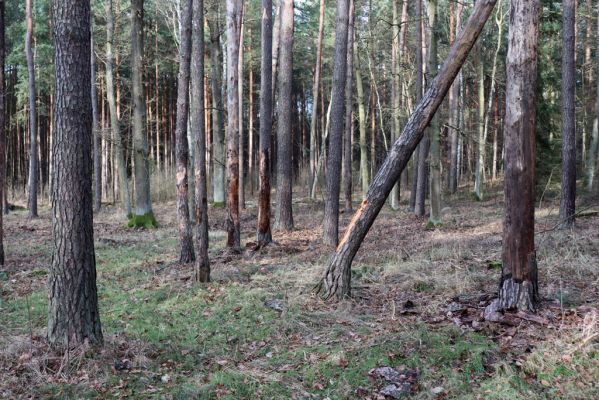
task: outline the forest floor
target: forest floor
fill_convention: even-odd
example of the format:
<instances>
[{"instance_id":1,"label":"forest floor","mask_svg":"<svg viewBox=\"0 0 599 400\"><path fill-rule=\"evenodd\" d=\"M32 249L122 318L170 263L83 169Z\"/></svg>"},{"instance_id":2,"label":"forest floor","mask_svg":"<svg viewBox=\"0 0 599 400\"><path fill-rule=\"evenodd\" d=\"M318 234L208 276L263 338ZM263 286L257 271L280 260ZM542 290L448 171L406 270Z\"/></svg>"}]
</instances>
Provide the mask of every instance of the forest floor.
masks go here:
<instances>
[{"instance_id":1,"label":"forest floor","mask_svg":"<svg viewBox=\"0 0 599 400\"><path fill-rule=\"evenodd\" d=\"M506 314L500 323L482 319L484 308L496 294L501 264L502 195L497 184L484 202L475 202L467 195L446 198L442 227L426 231L426 221L404 211L383 210L354 261L352 277L353 299L336 304L324 303L312 294L332 252L320 243L323 202L298 197L294 202L295 232L274 232L275 244L255 252L251 243L238 255L225 249L224 209L210 209L210 252L213 282L206 285L194 284L192 265L177 265L178 249L174 202L154 206L161 227L151 230L128 229L117 207L107 207L94 217L100 308L106 346L99 351L77 348L63 355L50 351L44 339L47 316L46 282L52 249L50 211L44 207L39 218L27 221L25 211L14 211L5 218L6 273L0 275L0 398L327 399L380 399L406 396L417 399L599 399L599 215L582 216L572 231L555 230L558 201L546 199L537 211L537 245L542 303L538 315ZM257 209L251 202L242 214L242 243L254 242ZM351 215L341 215L344 228Z\"/></svg>"}]
</instances>

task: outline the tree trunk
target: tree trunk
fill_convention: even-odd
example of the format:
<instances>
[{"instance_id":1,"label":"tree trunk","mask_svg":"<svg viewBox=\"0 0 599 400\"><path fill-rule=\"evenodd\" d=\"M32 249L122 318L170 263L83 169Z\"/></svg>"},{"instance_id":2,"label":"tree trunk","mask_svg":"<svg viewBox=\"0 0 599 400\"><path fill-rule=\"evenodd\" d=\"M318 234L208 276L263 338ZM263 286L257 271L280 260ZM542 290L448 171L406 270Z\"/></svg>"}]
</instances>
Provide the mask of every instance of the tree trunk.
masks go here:
<instances>
[{"instance_id":1,"label":"tree trunk","mask_svg":"<svg viewBox=\"0 0 599 400\"><path fill-rule=\"evenodd\" d=\"M32 0L26 0L26 23L27 27L26 31L25 50L27 62L28 74L29 126L30 142L28 186L28 218L34 218L38 216L37 205L38 177L38 164L37 121L36 98L35 70L32 47L33 26L32 7Z\"/></svg>"},{"instance_id":2,"label":"tree trunk","mask_svg":"<svg viewBox=\"0 0 599 400\"><path fill-rule=\"evenodd\" d=\"M147 223L155 224L155 221L151 206L148 143L145 129L146 127L146 105L144 101L143 76L144 69L143 32L143 0L132 0L131 5L131 57L132 79L133 125L133 147L135 174L135 178L134 182L136 199L135 206L135 215L144 217Z\"/></svg>"},{"instance_id":3,"label":"tree trunk","mask_svg":"<svg viewBox=\"0 0 599 400\"><path fill-rule=\"evenodd\" d=\"M279 54L280 69L278 77L279 94L277 106L277 202L275 220L275 228L289 231L293 229L292 194L292 140L291 110L293 67L294 16L294 9L293 0L282 0L281 7L281 23L280 40L281 44Z\"/></svg>"},{"instance_id":4,"label":"tree trunk","mask_svg":"<svg viewBox=\"0 0 599 400\"><path fill-rule=\"evenodd\" d=\"M244 118L243 111L243 70L244 48L244 23L243 21L245 8L242 0L240 22L239 45L238 64L237 62L238 74L238 92L239 114L239 147L238 151L239 155L239 181L238 192L240 208L245 210L245 192L244 169L244 147L243 122Z\"/></svg>"},{"instance_id":5,"label":"tree trunk","mask_svg":"<svg viewBox=\"0 0 599 400\"><path fill-rule=\"evenodd\" d=\"M352 153L353 131L353 50L355 9L354 0L350 0L347 37L347 46L345 92L345 99L346 103L345 110L345 133L343 167L343 177L345 192L345 211L348 212L352 210Z\"/></svg>"},{"instance_id":6,"label":"tree trunk","mask_svg":"<svg viewBox=\"0 0 599 400\"><path fill-rule=\"evenodd\" d=\"M575 217L576 179L576 138L575 131L576 127L575 104L575 83L576 79L575 58L575 14L576 4L575 0L563 0L563 28L562 67L562 192L560 206L560 228L568 228L573 224Z\"/></svg>"},{"instance_id":7,"label":"tree trunk","mask_svg":"<svg viewBox=\"0 0 599 400\"><path fill-rule=\"evenodd\" d=\"M228 174L227 203L227 246L236 249L240 249L239 183L239 119L240 121L238 91L239 79L237 66L239 58L241 19L243 0L226 0L227 46L227 170Z\"/></svg>"},{"instance_id":8,"label":"tree trunk","mask_svg":"<svg viewBox=\"0 0 599 400\"><path fill-rule=\"evenodd\" d=\"M204 15L203 0L193 0L192 35L191 93L191 105L190 109L191 119L191 127L196 156L194 160L195 164L195 202L194 206L195 216L195 241L196 249L195 280L201 282L210 282L210 268L208 250L209 239L208 230L208 214L206 168L206 147L204 101Z\"/></svg>"},{"instance_id":9,"label":"tree trunk","mask_svg":"<svg viewBox=\"0 0 599 400\"><path fill-rule=\"evenodd\" d=\"M592 190L595 183L594 179L597 168L597 157L599 149L599 96L596 96L595 109L595 115L593 121L591 143L590 141L589 151L587 159L587 173L586 184L588 191ZM599 94L599 52L597 52L596 57L598 62L597 67L597 93ZM596 38L598 44L599 42L599 20L598 18L597 27L597 36ZM597 6L599 12L599 3L598 1Z\"/></svg>"},{"instance_id":10,"label":"tree trunk","mask_svg":"<svg viewBox=\"0 0 599 400\"><path fill-rule=\"evenodd\" d=\"M179 70L177 90L176 141L176 172L177 214L180 245L180 251L179 262L184 263L192 262L195 258L194 254L191 225L189 214L188 183L188 173L189 153L187 133L189 110L189 93L192 21L192 0L182 0L181 7L181 30L179 53Z\"/></svg>"},{"instance_id":11,"label":"tree trunk","mask_svg":"<svg viewBox=\"0 0 599 400\"><path fill-rule=\"evenodd\" d=\"M452 86L450 93L449 103L450 125L450 139L451 143L450 152L449 183L449 191L453 194L457 192L459 171L459 153L458 149L459 141L460 121L459 114L460 82L455 82ZM463 4L459 1L455 6L455 26L454 35L450 35L450 43L452 45L456 34L458 34L461 28L461 16L463 8Z\"/></svg>"},{"instance_id":12,"label":"tree trunk","mask_svg":"<svg viewBox=\"0 0 599 400\"><path fill-rule=\"evenodd\" d=\"M94 210L99 211L101 207L102 193L102 144L98 107L97 89L96 80L96 58L94 50L93 27L90 27L90 55L91 77L90 82L91 94L92 116L93 142L94 172L94 182L95 186L94 193Z\"/></svg>"},{"instance_id":13,"label":"tree trunk","mask_svg":"<svg viewBox=\"0 0 599 400\"><path fill-rule=\"evenodd\" d=\"M317 158L316 150L317 152L317 123L320 79L322 67L322 49L324 33L324 10L325 4L324 0L320 0L319 23L319 29L317 41L316 64L314 70L314 80L312 90L312 106L310 130L310 169L311 173L310 188L312 185L315 179Z\"/></svg>"},{"instance_id":14,"label":"tree trunk","mask_svg":"<svg viewBox=\"0 0 599 400\"><path fill-rule=\"evenodd\" d=\"M260 124L259 147L259 193L258 210L257 233L257 241L260 246L268 245L272 240L270 224L270 171L269 167L270 163L270 147L272 124L272 33L272 0L262 0L261 41L261 68L260 91Z\"/></svg>"},{"instance_id":15,"label":"tree trunk","mask_svg":"<svg viewBox=\"0 0 599 400\"><path fill-rule=\"evenodd\" d=\"M393 145L388 155L372 183L364 200L352 219L333 257L319 286L318 291L323 291L323 297L341 299L350 295L351 263L364 238L384 204L386 199L424 134L426 128L445 97L452 83L484 26L497 0L478 0L467 24L450 50L446 60L437 76L409 119L399 138Z\"/></svg>"},{"instance_id":16,"label":"tree trunk","mask_svg":"<svg viewBox=\"0 0 599 400\"><path fill-rule=\"evenodd\" d=\"M337 246L338 238L339 198L341 177L343 138L345 114L345 84L347 64L347 44L349 0L338 0L337 5L337 12L335 43L335 53L333 79L333 85L331 113L331 127L328 151L326 181L327 190L325 204L323 238L324 243L333 246Z\"/></svg>"},{"instance_id":17,"label":"tree trunk","mask_svg":"<svg viewBox=\"0 0 599 400\"><path fill-rule=\"evenodd\" d=\"M424 187L421 178L421 174L424 174L427 170L425 167L426 157L421 157L421 153L428 154L428 139L426 135L419 145L417 150L413 157L413 179L411 199L411 207L414 211L416 215L424 215L424 195L425 197ZM422 49L423 45L422 18L422 0L416 0L416 15L415 19L416 31L416 80L415 84L416 98L416 104L421 102L423 90L423 64Z\"/></svg>"},{"instance_id":18,"label":"tree trunk","mask_svg":"<svg viewBox=\"0 0 599 400\"><path fill-rule=\"evenodd\" d=\"M113 147L116 160L118 176L118 182L120 186L120 190L121 201L124 213L127 218L131 215L131 206L128 188L124 149L124 141L121 133L119 117L117 109L117 102L115 94L114 75L113 41L114 33L114 18L112 0L107 0L105 4L106 10L106 28L107 32L106 45L106 88L109 108Z\"/></svg>"},{"instance_id":19,"label":"tree trunk","mask_svg":"<svg viewBox=\"0 0 599 400\"><path fill-rule=\"evenodd\" d=\"M221 207L225 205L225 141L223 110L224 106L223 101L222 77L223 63L223 58L220 40L220 28L217 14L213 17L208 19L208 23L210 30L210 50L211 66L210 71L212 95L212 107L213 135L212 139L213 149L212 157L213 165L213 200L214 206ZM213 12L218 13L219 1L214 1L215 11Z\"/></svg>"},{"instance_id":20,"label":"tree trunk","mask_svg":"<svg viewBox=\"0 0 599 400\"><path fill-rule=\"evenodd\" d=\"M391 59L392 89L391 98L392 96L393 119L391 140L394 142L398 137L401 129L400 122L400 101L401 97L400 88L399 47L400 35L399 12L399 0L392 0L393 22L393 33ZM391 208L395 210L399 209L399 181L393 188L390 197Z\"/></svg>"},{"instance_id":21,"label":"tree trunk","mask_svg":"<svg viewBox=\"0 0 599 400\"><path fill-rule=\"evenodd\" d=\"M439 116L434 116L431 123L430 130L431 143L430 182L430 210L429 223L433 225L437 225L441 223L441 160L440 137ZM437 0L428 0L428 7L429 39L429 61L428 65L429 79L431 83L437 72L438 59L437 48Z\"/></svg>"},{"instance_id":22,"label":"tree trunk","mask_svg":"<svg viewBox=\"0 0 599 400\"><path fill-rule=\"evenodd\" d=\"M248 176L250 187L250 193L253 197L254 191L254 173L255 169L254 144L254 79L253 63L252 42L252 32L250 27L248 33L248 88L248 143Z\"/></svg>"},{"instance_id":23,"label":"tree trunk","mask_svg":"<svg viewBox=\"0 0 599 400\"><path fill-rule=\"evenodd\" d=\"M537 45L540 7L539 1L511 0L511 4L506 72L507 79L506 86L505 145L505 179L504 183L505 203L505 216L503 232L502 272L499 297L499 309L517 309L534 312L538 299L537 269L534 239L534 208L535 192L534 188L535 164L535 129L536 115L535 104L537 69Z\"/></svg>"},{"instance_id":24,"label":"tree trunk","mask_svg":"<svg viewBox=\"0 0 599 400\"><path fill-rule=\"evenodd\" d=\"M475 172L475 181L474 192L477 199L482 201L483 197L483 182L484 176L486 143L484 131L485 111L484 64L482 58L483 47L482 43L479 43L478 48L478 58L476 66L477 73L478 93L478 129L477 154Z\"/></svg>"},{"instance_id":25,"label":"tree trunk","mask_svg":"<svg viewBox=\"0 0 599 400\"><path fill-rule=\"evenodd\" d=\"M93 229L92 168L92 115L90 85L91 76L90 71L90 3L83 1L67 2L55 0L53 4L53 28L55 52L55 89L56 97L53 169L52 180L52 203L54 247L49 276L48 340L52 346L64 349L85 344L101 345L103 341L98 307Z\"/></svg>"},{"instance_id":26,"label":"tree trunk","mask_svg":"<svg viewBox=\"0 0 599 400\"><path fill-rule=\"evenodd\" d=\"M364 90L362 77L360 69L360 62L358 52L358 41L354 39L354 71L356 86L358 109L359 133L360 159L360 176L362 193L362 197L365 197L367 192L370 179L368 164L368 147L367 140L366 117L364 98Z\"/></svg>"},{"instance_id":27,"label":"tree trunk","mask_svg":"<svg viewBox=\"0 0 599 400\"><path fill-rule=\"evenodd\" d=\"M4 241L4 237L3 218L6 193L6 169L7 165L6 156L6 107L6 94L4 74L5 64L5 2L2 0L0 2L0 270L5 266Z\"/></svg>"}]
</instances>

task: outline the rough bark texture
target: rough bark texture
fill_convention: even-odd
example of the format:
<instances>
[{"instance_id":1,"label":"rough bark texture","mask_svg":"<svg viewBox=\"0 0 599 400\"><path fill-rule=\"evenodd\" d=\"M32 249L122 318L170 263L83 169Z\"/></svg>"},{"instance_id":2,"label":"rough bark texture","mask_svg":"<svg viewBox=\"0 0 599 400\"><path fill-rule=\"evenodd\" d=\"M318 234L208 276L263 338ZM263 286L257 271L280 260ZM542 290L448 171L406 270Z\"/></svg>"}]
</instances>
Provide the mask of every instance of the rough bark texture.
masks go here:
<instances>
[{"instance_id":1,"label":"rough bark texture","mask_svg":"<svg viewBox=\"0 0 599 400\"><path fill-rule=\"evenodd\" d=\"M123 139L120 128L120 124L115 93L114 76L114 57L113 53L114 27L114 18L112 0L107 0L105 4L106 12L106 28L107 32L106 45L106 87L110 118L110 123L112 134L113 148L117 166L119 189L123 211L126 217L131 216L131 203L128 188L124 149L123 146Z\"/></svg>"},{"instance_id":2,"label":"rough bark texture","mask_svg":"<svg viewBox=\"0 0 599 400\"><path fill-rule=\"evenodd\" d=\"M430 128L431 145L430 180L430 209L429 224L436 225L441 224L441 157L440 136L439 117L434 115ZM437 12L438 5L437 0L429 0L428 5L429 41L429 61L428 65L429 77L429 81L432 81L437 72L438 59L437 48L438 35L437 30Z\"/></svg>"},{"instance_id":3,"label":"rough bark texture","mask_svg":"<svg viewBox=\"0 0 599 400\"><path fill-rule=\"evenodd\" d=\"M319 27L317 43L316 63L314 71L314 79L312 91L312 105L310 131L310 161L311 175L310 188L315 178L317 157L316 153L317 145L317 125L319 94L319 89L322 66L322 46L324 34L324 10L325 4L324 0L320 0L319 23Z\"/></svg>"},{"instance_id":4,"label":"rough bark texture","mask_svg":"<svg viewBox=\"0 0 599 400\"><path fill-rule=\"evenodd\" d=\"M239 119L238 72L237 65L239 57L241 19L242 15L242 0L226 0L227 47L227 170L228 174L227 203L227 246L236 249L240 249L239 188Z\"/></svg>"},{"instance_id":5,"label":"rough bark texture","mask_svg":"<svg viewBox=\"0 0 599 400\"><path fill-rule=\"evenodd\" d=\"M0 0L0 269L4 267L5 260L4 249L3 210L5 201L6 163L6 116L5 112L6 102L5 84L4 79L5 55L5 21L4 17L5 11L5 4L4 0Z\"/></svg>"},{"instance_id":6,"label":"rough bark texture","mask_svg":"<svg viewBox=\"0 0 599 400\"><path fill-rule=\"evenodd\" d=\"M460 86L459 82L456 81L452 86L449 97L450 152L449 181L449 191L452 195L457 192L458 184L458 171L459 167L458 160L459 126L459 108ZM455 6L455 29L450 34L450 44L453 44L457 32L459 32L461 25L461 17L463 5L460 1Z\"/></svg>"},{"instance_id":7,"label":"rough bark texture","mask_svg":"<svg viewBox=\"0 0 599 400\"><path fill-rule=\"evenodd\" d=\"M351 274L351 263L363 240L385 202L386 199L422 137L426 128L445 97L452 83L484 26L497 0L478 0L467 24L450 50L445 62L441 68L437 76L409 119L398 140L393 144L388 155L370 186L367 194L360 207L355 214L337 248L336 252L328 266L318 290L323 292L323 298L341 299L351 294L350 278Z\"/></svg>"},{"instance_id":8,"label":"rough bark texture","mask_svg":"<svg viewBox=\"0 0 599 400\"><path fill-rule=\"evenodd\" d=\"M38 177L38 162L37 123L36 96L35 69L32 46L33 34L32 0L26 0L26 30L25 49L28 73L28 94L29 116L30 149L29 158L28 193L28 217L33 218L38 216L37 205Z\"/></svg>"},{"instance_id":9,"label":"rough bark texture","mask_svg":"<svg viewBox=\"0 0 599 400\"><path fill-rule=\"evenodd\" d=\"M422 48L423 44L422 29L422 0L416 0L415 12L416 38L416 74L415 81L416 101L417 105L421 101L423 89L423 61ZM426 145L428 148L428 141L425 137L413 156L413 176L412 189L410 201L411 209L418 215L424 215L424 191L419 189L420 175L421 171L425 171L424 167L420 167L421 163L426 163L426 158L421 161L420 153L422 152L421 148ZM422 198L422 202L418 197L418 192ZM429 151L426 148L426 153Z\"/></svg>"},{"instance_id":10,"label":"rough bark texture","mask_svg":"<svg viewBox=\"0 0 599 400\"><path fill-rule=\"evenodd\" d=\"M81 0L67 2L55 0L53 4L53 25L55 52L55 78L56 94L54 134L53 140L52 213L54 247L49 276L48 340L54 347L63 348L85 344L99 345L103 341L98 308L93 230L92 169L92 117L90 85L90 2Z\"/></svg>"},{"instance_id":11,"label":"rough bark texture","mask_svg":"<svg viewBox=\"0 0 599 400\"><path fill-rule=\"evenodd\" d=\"M102 143L98 107L96 79L96 58L94 50L93 27L90 30L90 54L91 76L90 82L91 92L92 116L93 142L94 172L94 209L99 211L101 207L102 193ZM5 158L0 157L0 161Z\"/></svg>"},{"instance_id":12,"label":"rough bark texture","mask_svg":"<svg viewBox=\"0 0 599 400\"><path fill-rule=\"evenodd\" d=\"M293 57L294 11L293 0L282 0L281 9L281 22L279 58L280 68L278 76L279 96L277 104L277 179L277 200L275 222L275 228L289 231L293 229L292 196L292 135L291 116Z\"/></svg>"},{"instance_id":13,"label":"rough bark texture","mask_svg":"<svg viewBox=\"0 0 599 400\"><path fill-rule=\"evenodd\" d=\"M362 197L365 197L367 192L370 179L368 164L368 146L367 141L366 118L364 99L364 90L363 81L360 69L360 62L358 54L358 41L354 39L354 72L356 84L356 88L358 108L359 138L360 156L360 174Z\"/></svg>"},{"instance_id":14,"label":"rough bark texture","mask_svg":"<svg viewBox=\"0 0 599 400\"><path fill-rule=\"evenodd\" d=\"M586 184L588 190L592 190L595 184L594 180L597 168L597 159L599 148L599 95L596 96L595 109L595 115L593 119L592 133L587 162L587 175ZM597 93L599 93L599 52L596 53L597 65ZM596 41L599 43L599 17L597 23ZM597 7L599 12L599 1Z\"/></svg>"},{"instance_id":15,"label":"rough bark texture","mask_svg":"<svg viewBox=\"0 0 599 400\"><path fill-rule=\"evenodd\" d=\"M215 206L224 206L225 202L225 135L224 128L223 107L222 80L223 58L220 41L220 29L217 16L208 19L208 23L210 31L210 49L211 66L210 70L212 101L212 117L213 135L212 137L213 149L212 157L213 161L213 201ZM213 11L218 14L218 8L219 0L214 3L216 10Z\"/></svg>"},{"instance_id":16,"label":"rough bark texture","mask_svg":"<svg viewBox=\"0 0 599 400\"><path fill-rule=\"evenodd\" d=\"M562 56L562 190L560 206L560 227L565 228L570 227L574 221L575 215L576 181L576 144L575 85L576 78L575 61L575 18L576 0L563 0L563 26L562 33L563 37Z\"/></svg>"},{"instance_id":17,"label":"rough bark texture","mask_svg":"<svg viewBox=\"0 0 599 400\"><path fill-rule=\"evenodd\" d=\"M194 206L195 216L195 243L196 247L195 280L201 282L210 282L210 268L208 252L209 237L208 232L208 213L207 194L205 116L204 103L204 35L203 0L193 0L192 37L191 91L191 127L196 156L194 160L195 164L195 202Z\"/></svg>"},{"instance_id":18,"label":"rough bark texture","mask_svg":"<svg viewBox=\"0 0 599 400\"><path fill-rule=\"evenodd\" d=\"M504 183L505 205L505 215L503 231L502 270L499 298L499 306L503 309L516 309L534 311L538 300L537 279L537 270L534 239L534 226L535 127L536 114L535 101L537 70L537 43L540 5L538 0L511 0L507 62L505 137L505 179Z\"/></svg>"},{"instance_id":19,"label":"rough bark texture","mask_svg":"<svg viewBox=\"0 0 599 400\"><path fill-rule=\"evenodd\" d=\"M143 0L131 0L131 57L132 79L133 125L132 129L133 135L133 146L134 168L135 178L134 182L135 188L135 214L138 216L144 216L153 218L152 211L150 191L150 177L149 173L148 146L146 131L146 105L144 99L143 79L144 65L143 60L144 56L143 45L144 47L143 34Z\"/></svg>"},{"instance_id":20,"label":"rough bark texture","mask_svg":"<svg viewBox=\"0 0 599 400\"><path fill-rule=\"evenodd\" d=\"M475 177L474 194L478 200L483 200L483 183L485 164L485 152L486 142L484 134L485 104L484 66L482 56L483 46L481 42L478 47L478 57L476 66L478 90L478 132L475 173Z\"/></svg>"},{"instance_id":21,"label":"rough bark texture","mask_svg":"<svg viewBox=\"0 0 599 400\"><path fill-rule=\"evenodd\" d=\"M326 180L326 195L324 217L324 226L323 239L324 243L333 246L337 246L338 238L339 198L341 177L343 138L345 115L345 86L347 63L347 42L348 22L349 0L337 0L334 71L333 76L333 85L331 113L331 128L329 139Z\"/></svg>"},{"instance_id":22,"label":"rough bark texture","mask_svg":"<svg viewBox=\"0 0 599 400\"><path fill-rule=\"evenodd\" d=\"M238 174L239 178L238 193L240 208L245 210L245 192L244 169L244 159L243 120L243 83L244 79L243 74L244 45L244 23L243 21L245 8L242 0L240 22L239 45L238 64L237 62L238 74L238 93L239 115L238 124L239 136L238 151L239 157Z\"/></svg>"},{"instance_id":23,"label":"rough bark texture","mask_svg":"<svg viewBox=\"0 0 599 400\"><path fill-rule=\"evenodd\" d=\"M181 4L181 35L179 51L179 66L177 104L176 139L176 181L177 203L177 214L180 245L180 254L179 261L186 264L194 260L194 253L188 199L188 176L189 150L187 134L189 107L189 93L192 19L192 0L183 0Z\"/></svg>"},{"instance_id":24,"label":"rough bark texture","mask_svg":"<svg viewBox=\"0 0 599 400\"><path fill-rule=\"evenodd\" d=\"M352 211L352 159L353 125L353 51L354 29L354 8L355 10L354 0L350 0L347 37L347 59L345 87L345 99L346 103L345 110L345 138L344 143L343 172L343 177L345 196L345 211Z\"/></svg>"},{"instance_id":25,"label":"rough bark texture","mask_svg":"<svg viewBox=\"0 0 599 400\"><path fill-rule=\"evenodd\" d=\"M399 0L392 0L393 24L393 32L391 58L392 90L391 88L392 105L393 111L392 110L393 120L391 138L394 142L398 137L401 129L400 124L400 101L401 97L400 88L399 48L400 46L399 5ZM390 197L390 204L393 210L397 210L399 207L399 181L393 188Z\"/></svg>"},{"instance_id":26,"label":"rough bark texture","mask_svg":"<svg viewBox=\"0 0 599 400\"><path fill-rule=\"evenodd\" d=\"M270 223L270 171L269 166L270 162L269 158L272 124L272 28L272 0L262 0L261 25L261 71L260 94L260 117L259 154L259 194L258 209L257 240L258 244L262 246L272 242Z\"/></svg>"}]
</instances>

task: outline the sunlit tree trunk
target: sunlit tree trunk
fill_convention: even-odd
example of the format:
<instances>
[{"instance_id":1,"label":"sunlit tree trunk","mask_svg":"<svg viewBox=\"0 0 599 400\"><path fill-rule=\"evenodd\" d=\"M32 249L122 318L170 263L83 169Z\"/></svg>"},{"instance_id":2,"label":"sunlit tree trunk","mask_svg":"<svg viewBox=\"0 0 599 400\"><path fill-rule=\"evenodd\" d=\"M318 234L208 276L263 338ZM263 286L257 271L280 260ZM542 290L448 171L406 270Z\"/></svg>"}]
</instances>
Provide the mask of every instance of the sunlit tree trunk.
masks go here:
<instances>
[{"instance_id":1,"label":"sunlit tree trunk","mask_svg":"<svg viewBox=\"0 0 599 400\"><path fill-rule=\"evenodd\" d=\"M347 37L347 44L345 92L345 99L346 103L345 110L345 128L344 152L343 163L343 178L345 193L345 211L352 211L352 151L354 126L353 121L353 50L355 9L354 0L350 0Z\"/></svg>"}]
</instances>

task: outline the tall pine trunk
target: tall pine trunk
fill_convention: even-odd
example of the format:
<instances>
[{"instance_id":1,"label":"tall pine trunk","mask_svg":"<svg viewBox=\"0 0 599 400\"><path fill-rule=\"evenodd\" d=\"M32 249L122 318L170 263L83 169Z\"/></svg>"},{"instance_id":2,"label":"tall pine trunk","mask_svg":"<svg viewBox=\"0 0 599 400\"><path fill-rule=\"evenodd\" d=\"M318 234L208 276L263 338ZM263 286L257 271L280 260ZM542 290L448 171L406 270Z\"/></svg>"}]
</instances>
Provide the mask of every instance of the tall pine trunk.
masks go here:
<instances>
[{"instance_id":1,"label":"tall pine trunk","mask_svg":"<svg viewBox=\"0 0 599 400\"><path fill-rule=\"evenodd\" d=\"M343 164L343 178L345 193L345 211L352 211L352 165L353 119L353 50L355 9L354 0L350 0L349 11L347 37L347 44L345 92L345 99L346 103L345 110L345 132Z\"/></svg>"},{"instance_id":2,"label":"tall pine trunk","mask_svg":"<svg viewBox=\"0 0 599 400\"><path fill-rule=\"evenodd\" d=\"M36 94L35 71L33 52L32 48L33 32L32 0L26 0L26 28L25 50L27 62L28 76L28 91L30 151L29 156L28 195L28 217L33 218L38 217L37 204L38 178L38 144Z\"/></svg>"},{"instance_id":3,"label":"tall pine trunk","mask_svg":"<svg viewBox=\"0 0 599 400\"><path fill-rule=\"evenodd\" d=\"M439 117L435 115L432 120L430 128L431 145L430 178L430 211L429 222L433 225L437 225L441 223L441 157L440 138ZM428 6L429 40L429 60L428 65L429 81L432 81L436 75L438 62L437 47L437 0L428 0Z\"/></svg>"},{"instance_id":4,"label":"tall pine trunk","mask_svg":"<svg viewBox=\"0 0 599 400\"><path fill-rule=\"evenodd\" d=\"M6 158L6 107L6 89L4 77L5 59L5 2L2 0L0 3L0 269L3 269L5 263L4 244L4 238L3 219L6 190L6 169L7 165Z\"/></svg>"},{"instance_id":5,"label":"tall pine trunk","mask_svg":"<svg viewBox=\"0 0 599 400\"><path fill-rule=\"evenodd\" d=\"M98 107L96 76L96 58L94 50L93 27L91 27L90 30L90 56L91 76L90 83L92 112L93 146L94 168L94 208L96 211L101 209L102 191L102 143ZM0 157L0 161L4 159Z\"/></svg>"},{"instance_id":6,"label":"tall pine trunk","mask_svg":"<svg viewBox=\"0 0 599 400\"><path fill-rule=\"evenodd\" d=\"M595 115L593 119L592 133L587 160L587 164L586 185L588 190L592 190L595 184L594 180L597 168L597 159L599 148L599 95L596 97L595 108ZM596 54L597 64L597 93L599 94L599 50ZM599 17L597 23L596 41L599 43ZM599 0L596 6L599 12Z\"/></svg>"},{"instance_id":7,"label":"tall pine trunk","mask_svg":"<svg viewBox=\"0 0 599 400\"><path fill-rule=\"evenodd\" d=\"M311 173L310 188L315 179L317 158L317 123L318 111L319 93L320 79L322 68L322 49L324 33L324 8L325 4L324 0L320 0L319 23L319 28L317 41L316 60L316 64L314 68L314 78L312 90L312 105L310 129L310 169Z\"/></svg>"}]
</instances>

